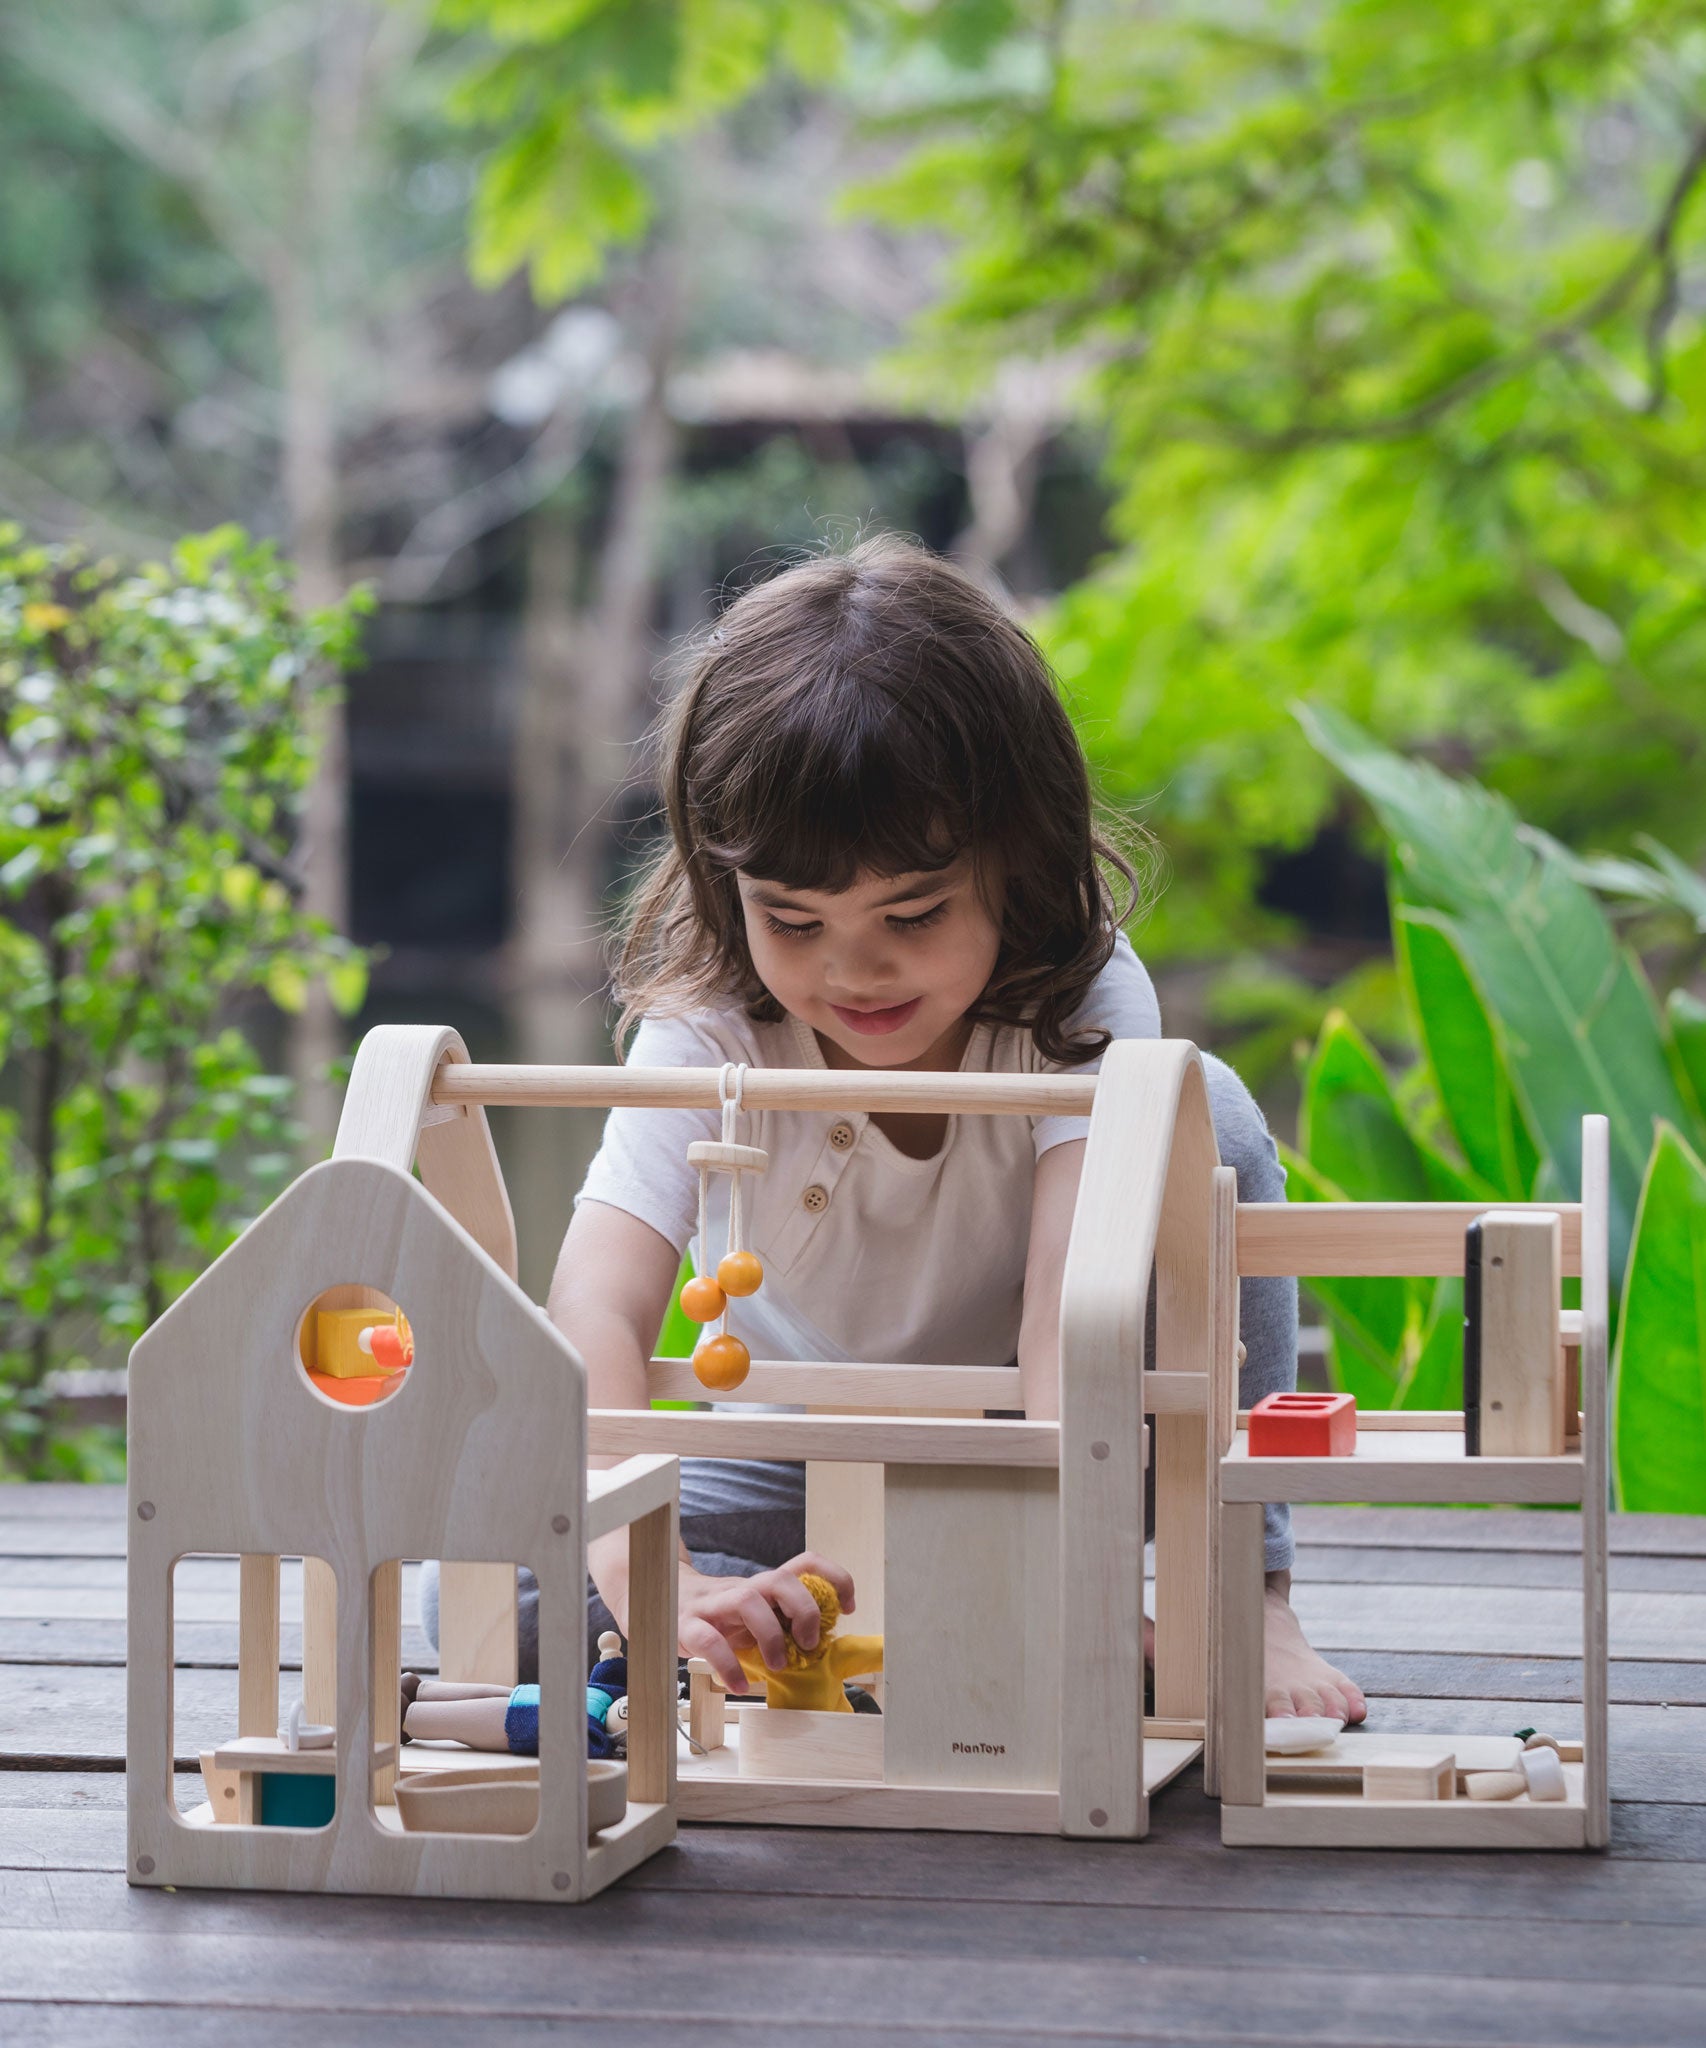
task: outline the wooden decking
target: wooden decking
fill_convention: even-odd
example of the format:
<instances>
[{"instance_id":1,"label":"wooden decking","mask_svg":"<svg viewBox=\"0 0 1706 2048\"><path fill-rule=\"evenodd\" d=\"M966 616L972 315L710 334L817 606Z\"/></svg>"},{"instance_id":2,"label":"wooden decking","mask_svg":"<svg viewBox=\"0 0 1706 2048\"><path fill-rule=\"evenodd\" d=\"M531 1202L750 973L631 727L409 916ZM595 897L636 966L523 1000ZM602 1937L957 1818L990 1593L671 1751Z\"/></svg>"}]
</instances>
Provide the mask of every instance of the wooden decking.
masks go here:
<instances>
[{"instance_id":1,"label":"wooden decking","mask_svg":"<svg viewBox=\"0 0 1706 2048\"><path fill-rule=\"evenodd\" d=\"M610 1893L581 1909L128 1890L123 1860L124 1520L118 1489L0 1488L0 2042L39 2043L308 2044L308 2048L483 2048L486 2043L753 2043L789 2030L836 2043L1090 2041L1293 2044L1595 2043L1691 2048L1706 2040L1706 1520L1618 1517L1612 1536L1612 1848L1604 1857L1224 1850L1195 1771L1157 1800L1148 1843L1102 1846L1027 1838L698 1828ZM1298 1604L1313 1635L1365 1683L1380 1727L1503 1733L1530 1722L1572 1734L1579 1602L1568 1513L1334 1508L1302 1511ZM235 1675L234 1572L194 1566L180 1586L179 1754L224 1731Z\"/></svg>"}]
</instances>

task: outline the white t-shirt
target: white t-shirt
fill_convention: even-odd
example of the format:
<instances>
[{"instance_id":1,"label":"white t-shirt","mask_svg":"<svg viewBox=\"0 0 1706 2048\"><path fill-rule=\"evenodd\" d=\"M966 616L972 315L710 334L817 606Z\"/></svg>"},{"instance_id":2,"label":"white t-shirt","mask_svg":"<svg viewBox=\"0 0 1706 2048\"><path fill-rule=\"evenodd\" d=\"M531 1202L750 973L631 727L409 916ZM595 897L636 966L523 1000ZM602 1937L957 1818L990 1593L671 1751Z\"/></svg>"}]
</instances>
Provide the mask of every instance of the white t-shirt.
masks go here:
<instances>
[{"instance_id":1,"label":"white t-shirt","mask_svg":"<svg viewBox=\"0 0 1706 2048\"><path fill-rule=\"evenodd\" d=\"M756 1359L1006 1365L1016 1358L1036 1159L1051 1146L1087 1136L1087 1119L993 1115L951 1117L942 1149L924 1161L902 1154L865 1114L747 1110L738 1119L736 1138L770 1154L767 1173L743 1176L746 1236L766 1269L759 1294L730 1303L729 1327ZM698 1176L685 1157L689 1143L721 1135L716 1110L613 1109L579 1197L627 1211L681 1250L697 1228ZM736 1006L642 1021L628 1057L631 1066L752 1066L823 1069L826 1065L812 1029L793 1017L757 1024ZM1159 1036L1159 1006L1148 974L1123 934L1071 1024L1120 1038ZM1026 1029L980 1025L973 1028L961 1072L1049 1072ZM729 1176L711 1175L711 1267L727 1243ZM706 1265L695 1243L695 1270Z\"/></svg>"}]
</instances>

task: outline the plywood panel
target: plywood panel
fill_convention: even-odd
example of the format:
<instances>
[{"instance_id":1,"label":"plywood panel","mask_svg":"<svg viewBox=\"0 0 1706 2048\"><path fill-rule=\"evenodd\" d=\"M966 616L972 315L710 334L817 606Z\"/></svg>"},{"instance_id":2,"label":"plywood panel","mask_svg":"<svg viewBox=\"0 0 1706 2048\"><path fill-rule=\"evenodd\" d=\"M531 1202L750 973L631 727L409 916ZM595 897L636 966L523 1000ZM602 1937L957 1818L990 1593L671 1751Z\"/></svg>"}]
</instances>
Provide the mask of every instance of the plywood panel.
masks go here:
<instances>
[{"instance_id":1,"label":"plywood panel","mask_svg":"<svg viewBox=\"0 0 1706 2048\"><path fill-rule=\"evenodd\" d=\"M890 1785L979 1786L1053 1791L1058 1784L1060 1673L1058 1495L1054 1473L890 1466L886 1484L885 1779Z\"/></svg>"}]
</instances>

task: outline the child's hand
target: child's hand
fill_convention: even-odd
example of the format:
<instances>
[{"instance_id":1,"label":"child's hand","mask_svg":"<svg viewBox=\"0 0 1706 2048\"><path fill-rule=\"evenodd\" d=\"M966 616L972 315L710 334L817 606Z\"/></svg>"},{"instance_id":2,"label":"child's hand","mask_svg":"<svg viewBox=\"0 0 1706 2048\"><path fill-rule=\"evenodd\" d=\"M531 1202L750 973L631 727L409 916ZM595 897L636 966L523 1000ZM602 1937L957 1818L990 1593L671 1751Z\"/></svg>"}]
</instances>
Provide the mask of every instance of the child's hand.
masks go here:
<instances>
[{"instance_id":1,"label":"child's hand","mask_svg":"<svg viewBox=\"0 0 1706 2048\"><path fill-rule=\"evenodd\" d=\"M844 1614L854 1610L854 1584L846 1570L810 1552L798 1555L783 1566L752 1577L712 1577L683 1565L680 1576L678 1634L681 1653L706 1659L723 1685L738 1694L747 1691L749 1682L736 1653L755 1648L769 1669L786 1669L783 1620L800 1648L810 1650L818 1643L821 1617L811 1593L800 1584L800 1575L809 1572L823 1577L835 1588Z\"/></svg>"}]
</instances>

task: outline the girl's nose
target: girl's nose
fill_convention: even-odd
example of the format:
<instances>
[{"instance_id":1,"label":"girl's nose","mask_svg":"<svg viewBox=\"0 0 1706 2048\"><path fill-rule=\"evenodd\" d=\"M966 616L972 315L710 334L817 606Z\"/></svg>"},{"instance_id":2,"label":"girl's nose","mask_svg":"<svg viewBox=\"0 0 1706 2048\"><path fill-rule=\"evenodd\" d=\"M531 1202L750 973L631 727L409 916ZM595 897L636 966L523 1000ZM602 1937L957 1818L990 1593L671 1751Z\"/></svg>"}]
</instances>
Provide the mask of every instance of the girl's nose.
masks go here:
<instances>
[{"instance_id":1,"label":"girl's nose","mask_svg":"<svg viewBox=\"0 0 1706 2048\"><path fill-rule=\"evenodd\" d=\"M856 938L848 936L825 954L824 969L826 984L847 996L866 997L896 980L895 950L886 933Z\"/></svg>"}]
</instances>

